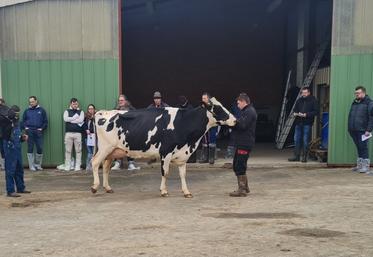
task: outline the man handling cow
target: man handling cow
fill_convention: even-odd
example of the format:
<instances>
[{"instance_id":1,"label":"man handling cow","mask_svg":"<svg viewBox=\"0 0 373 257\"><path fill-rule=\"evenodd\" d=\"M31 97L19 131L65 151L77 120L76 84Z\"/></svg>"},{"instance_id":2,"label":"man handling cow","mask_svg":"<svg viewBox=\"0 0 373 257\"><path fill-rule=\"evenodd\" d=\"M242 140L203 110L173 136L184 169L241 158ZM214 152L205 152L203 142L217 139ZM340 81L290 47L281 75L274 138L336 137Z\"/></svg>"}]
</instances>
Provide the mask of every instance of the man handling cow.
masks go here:
<instances>
[{"instance_id":1,"label":"man handling cow","mask_svg":"<svg viewBox=\"0 0 373 257\"><path fill-rule=\"evenodd\" d=\"M255 143L255 133L257 116L256 112L254 108L251 104L250 99L246 93L241 93L237 98L237 105L240 111L240 117L236 120L236 124L232 130L232 135L234 139L234 143L235 151L233 163L233 169L237 177L238 185L238 189L230 194L230 196L235 197L245 197L249 192L248 181L246 173L247 167L247 162L251 151Z\"/></svg>"}]
</instances>

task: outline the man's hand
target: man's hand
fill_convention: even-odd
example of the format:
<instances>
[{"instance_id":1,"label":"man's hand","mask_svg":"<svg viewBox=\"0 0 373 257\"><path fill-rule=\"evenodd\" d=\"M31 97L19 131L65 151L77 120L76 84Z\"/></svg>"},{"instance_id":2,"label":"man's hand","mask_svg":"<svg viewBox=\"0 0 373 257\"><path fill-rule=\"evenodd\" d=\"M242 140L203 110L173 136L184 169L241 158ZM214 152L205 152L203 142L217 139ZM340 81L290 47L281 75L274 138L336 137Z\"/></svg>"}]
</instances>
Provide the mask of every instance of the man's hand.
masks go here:
<instances>
[{"instance_id":1,"label":"man's hand","mask_svg":"<svg viewBox=\"0 0 373 257\"><path fill-rule=\"evenodd\" d=\"M368 137L371 133L372 132L366 131L365 134L366 137Z\"/></svg>"},{"instance_id":2,"label":"man's hand","mask_svg":"<svg viewBox=\"0 0 373 257\"><path fill-rule=\"evenodd\" d=\"M88 135L92 134L90 132L90 130L86 130L87 135Z\"/></svg>"}]
</instances>

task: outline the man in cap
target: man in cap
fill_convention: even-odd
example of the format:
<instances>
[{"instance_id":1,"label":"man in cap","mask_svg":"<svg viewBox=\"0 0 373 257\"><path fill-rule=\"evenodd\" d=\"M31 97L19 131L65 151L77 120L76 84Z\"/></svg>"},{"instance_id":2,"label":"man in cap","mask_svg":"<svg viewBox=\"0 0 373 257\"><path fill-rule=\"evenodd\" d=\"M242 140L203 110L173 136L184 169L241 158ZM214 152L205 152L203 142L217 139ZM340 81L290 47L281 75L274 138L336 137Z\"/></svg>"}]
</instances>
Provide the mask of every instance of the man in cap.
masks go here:
<instances>
[{"instance_id":1,"label":"man in cap","mask_svg":"<svg viewBox=\"0 0 373 257\"><path fill-rule=\"evenodd\" d=\"M168 107L170 106L166 103L162 101L162 96L160 92L159 91L155 91L157 92L154 92L153 99L153 103L148 106L148 108L161 108Z\"/></svg>"}]
</instances>

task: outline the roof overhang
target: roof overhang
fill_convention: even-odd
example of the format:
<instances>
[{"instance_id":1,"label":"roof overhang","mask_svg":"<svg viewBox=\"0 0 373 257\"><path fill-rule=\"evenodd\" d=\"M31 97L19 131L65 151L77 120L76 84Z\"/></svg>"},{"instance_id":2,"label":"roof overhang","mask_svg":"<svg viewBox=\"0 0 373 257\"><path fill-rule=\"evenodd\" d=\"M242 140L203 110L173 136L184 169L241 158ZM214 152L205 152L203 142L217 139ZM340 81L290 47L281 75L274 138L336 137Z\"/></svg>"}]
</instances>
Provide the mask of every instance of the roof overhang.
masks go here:
<instances>
[{"instance_id":1,"label":"roof overhang","mask_svg":"<svg viewBox=\"0 0 373 257\"><path fill-rule=\"evenodd\" d=\"M1 0L0 3L0 8L3 7L7 6L14 5L27 2L34 1L32 0Z\"/></svg>"}]
</instances>

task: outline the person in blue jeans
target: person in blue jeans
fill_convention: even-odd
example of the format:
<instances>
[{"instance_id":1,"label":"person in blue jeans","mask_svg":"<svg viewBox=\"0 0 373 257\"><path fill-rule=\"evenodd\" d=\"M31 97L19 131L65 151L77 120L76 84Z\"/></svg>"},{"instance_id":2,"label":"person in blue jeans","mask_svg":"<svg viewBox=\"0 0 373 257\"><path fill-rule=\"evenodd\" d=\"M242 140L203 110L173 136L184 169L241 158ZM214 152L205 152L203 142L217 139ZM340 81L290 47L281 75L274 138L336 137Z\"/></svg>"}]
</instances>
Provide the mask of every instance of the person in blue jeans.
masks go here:
<instances>
[{"instance_id":1,"label":"person in blue jeans","mask_svg":"<svg viewBox=\"0 0 373 257\"><path fill-rule=\"evenodd\" d=\"M28 100L29 102L29 107L23 114L22 122L22 126L25 130L28 136L28 140L27 144L28 146L27 155L29 166L30 171L42 170L43 148L43 131L45 131L48 125L48 121L46 111L38 104L38 100L36 96L30 96ZM36 153L34 157L34 146L36 146Z\"/></svg>"},{"instance_id":2,"label":"person in blue jeans","mask_svg":"<svg viewBox=\"0 0 373 257\"><path fill-rule=\"evenodd\" d=\"M288 159L291 162L300 161L301 150L303 149L303 153L302 162L307 162L309 142L310 142L312 130L312 126L314 122L315 117L319 114L319 108L318 103L315 97L311 95L309 87L303 87L301 90L301 96L296 102L294 108L295 123L294 142L295 143L294 156Z\"/></svg>"},{"instance_id":3,"label":"person in blue jeans","mask_svg":"<svg viewBox=\"0 0 373 257\"><path fill-rule=\"evenodd\" d=\"M86 170L87 171L92 171L92 166L91 162L94 152L94 145L91 144L93 141L88 140L89 137L94 137L94 143L96 139L95 130L95 123L94 116L96 112L96 108L93 104L89 104L87 108L87 110L84 122L84 128L86 137L85 141L87 149Z\"/></svg>"},{"instance_id":4,"label":"person in blue jeans","mask_svg":"<svg viewBox=\"0 0 373 257\"><path fill-rule=\"evenodd\" d=\"M348 130L351 137L356 147L358 155L356 167L353 168L353 171L370 174L370 162L368 144L368 140L363 140L362 137L363 135L370 136L372 132L373 128L373 102L371 98L366 94L366 90L363 86L359 86L355 88L355 98L351 106L348 119Z\"/></svg>"},{"instance_id":5,"label":"person in blue jeans","mask_svg":"<svg viewBox=\"0 0 373 257\"><path fill-rule=\"evenodd\" d=\"M21 141L27 141L28 135L22 135L21 129L19 123L19 116L20 108L17 106L13 106L9 109L7 117L0 115L0 121L3 138L3 143L5 158L5 168L6 188L8 197L19 197L19 194L32 193L29 191L25 190L24 173L22 161Z\"/></svg>"}]
</instances>

